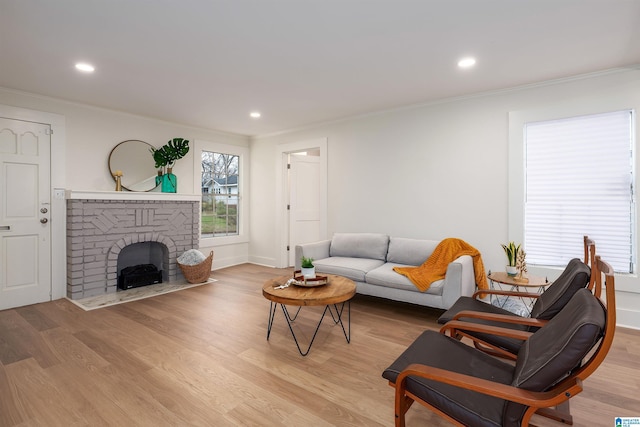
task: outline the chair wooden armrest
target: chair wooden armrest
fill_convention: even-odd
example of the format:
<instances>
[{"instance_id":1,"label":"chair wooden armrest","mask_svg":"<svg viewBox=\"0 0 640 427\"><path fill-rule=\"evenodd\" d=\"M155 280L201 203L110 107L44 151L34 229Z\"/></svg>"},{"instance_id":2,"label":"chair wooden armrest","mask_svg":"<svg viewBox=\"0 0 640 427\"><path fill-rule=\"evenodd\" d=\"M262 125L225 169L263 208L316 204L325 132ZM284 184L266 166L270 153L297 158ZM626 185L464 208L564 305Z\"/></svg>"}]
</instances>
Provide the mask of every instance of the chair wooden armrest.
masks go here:
<instances>
[{"instance_id":1,"label":"chair wooden armrest","mask_svg":"<svg viewBox=\"0 0 640 427\"><path fill-rule=\"evenodd\" d=\"M491 289L487 290L479 290L475 292L472 296L472 298L477 299L481 296L488 295L499 295L519 297L534 298L539 298L540 294L538 293L522 292L506 290Z\"/></svg>"},{"instance_id":2,"label":"chair wooden armrest","mask_svg":"<svg viewBox=\"0 0 640 427\"><path fill-rule=\"evenodd\" d=\"M569 399L583 390L582 381L575 377L570 377L546 392L534 392L504 384L447 370L420 364L411 364L399 374L395 384L389 382L396 390L396 406L398 402L398 398L406 393L406 379L409 375L432 380L518 403L529 406L534 409L555 406Z\"/></svg>"},{"instance_id":3,"label":"chair wooden armrest","mask_svg":"<svg viewBox=\"0 0 640 427\"><path fill-rule=\"evenodd\" d=\"M527 340L533 333L528 331L524 331L515 329L505 328L498 326L488 325L456 320L448 322L440 328L440 333L447 335L448 331L452 337L465 331L477 332L507 337L510 338L522 340ZM476 338L470 337L472 339Z\"/></svg>"},{"instance_id":4,"label":"chair wooden armrest","mask_svg":"<svg viewBox=\"0 0 640 427\"><path fill-rule=\"evenodd\" d=\"M523 317L515 315L509 315L493 313L488 313L469 310L463 310L455 315L452 320L459 320L462 318L471 318L480 319L504 323L508 323L524 325L536 327L541 327L549 321L545 320L533 318Z\"/></svg>"},{"instance_id":5,"label":"chair wooden armrest","mask_svg":"<svg viewBox=\"0 0 640 427\"><path fill-rule=\"evenodd\" d=\"M484 352L492 355L498 357L511 360L516 360L518 355L510 351L495 344L495 340L486 340L481 334L494 336L500 336L518 340L526 341L534 332L525 331L497 326L468 322L457 320L451 320L441 327L440 332L445 335L449 334L452 338L461 339L465 337L471 340L476 348Z\"/></svg>"}]
</instances>

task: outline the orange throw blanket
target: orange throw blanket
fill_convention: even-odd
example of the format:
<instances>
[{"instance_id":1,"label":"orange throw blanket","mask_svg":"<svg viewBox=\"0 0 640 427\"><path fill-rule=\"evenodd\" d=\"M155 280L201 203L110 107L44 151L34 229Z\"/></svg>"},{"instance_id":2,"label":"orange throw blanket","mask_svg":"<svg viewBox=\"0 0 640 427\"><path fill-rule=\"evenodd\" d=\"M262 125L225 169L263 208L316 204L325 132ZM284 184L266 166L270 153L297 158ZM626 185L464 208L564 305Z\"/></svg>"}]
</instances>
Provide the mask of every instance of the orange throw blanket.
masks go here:
<instances>
[{"instance_id":1,"label":"orange throw blanket","mask_svg":"<svg viewBox=\"0 0 640 427\"><path fill-rule=\"evenodd\" d=\"M475 248L463 240L455 238L448 238L441 241L430 256L421 266L415 267L394 267L393 270L409 278L421 292L428 290L431 284L435 281L444 279L448 265L457 258L463 255L468 255L473 258L473 262L475 274L475 280L479 289L487 289L489 288L480 252Z\"/></svg>"}]
</instances>

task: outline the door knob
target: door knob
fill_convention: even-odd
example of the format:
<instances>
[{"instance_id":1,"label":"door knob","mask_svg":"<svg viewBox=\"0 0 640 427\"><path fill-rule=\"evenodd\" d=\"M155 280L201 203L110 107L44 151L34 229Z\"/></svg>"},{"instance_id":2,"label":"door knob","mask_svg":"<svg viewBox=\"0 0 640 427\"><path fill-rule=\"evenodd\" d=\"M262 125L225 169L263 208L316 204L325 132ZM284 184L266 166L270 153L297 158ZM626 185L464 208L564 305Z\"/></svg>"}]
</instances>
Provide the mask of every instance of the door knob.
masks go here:
<instances>
[{"instance_id":1,"label":"door knob","mask_svg":"<svg viewBox=\"0 0 640 427\"><path fill-rule=\"evenodd\" d=\"M41 207L40 212L44 214L48 212L47 208L42 208Z\"/></svg>"},{"instance_id":2,"label":"door knob","mask_svg":"<svg viewBox=\"0 0 640 427\"><path fill-rule=\"evenodd\" d=\"M48 220L47 218L43 218L39 221L43 224L45 224L49 221Z\"/></svg>"}]
</instances>

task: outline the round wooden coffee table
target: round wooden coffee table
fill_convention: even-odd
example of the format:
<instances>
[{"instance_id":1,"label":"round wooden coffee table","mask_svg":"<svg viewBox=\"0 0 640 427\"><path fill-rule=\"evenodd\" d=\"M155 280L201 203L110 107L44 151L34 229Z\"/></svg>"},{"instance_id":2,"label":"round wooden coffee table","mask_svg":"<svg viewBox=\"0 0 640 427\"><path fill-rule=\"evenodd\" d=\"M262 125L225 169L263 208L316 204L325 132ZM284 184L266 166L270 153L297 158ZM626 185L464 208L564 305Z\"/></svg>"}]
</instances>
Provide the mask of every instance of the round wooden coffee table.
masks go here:
<instances>
[{"instance_id":1,"label":"round wooden coffee table","mask_svg":"<svg viewBox=\"0 0 640 427\"><path fill-rule=\"evenodd\" d=\"M347 342L350 343L350 301L356 292L356 285L352 280L339 276L327 275L328 283L320 286L310 287L293 285L283 288L278 288L289 280L292 276L282 276L265 282L262 289L263 296L270 301L270 309L267 334L268 341L278 305L280 305L299 352L303 356L307 355L311 347L325 315L329 312L335 324L339 324L341 326ZM303 306L325 306L324 310L306 350L302 350L292 326L300 311ZM292 317L286 307L290 306L299 306L296 312ZM343 322L343 315L345 304L347 308L347 328Z\"/></svg>"}]
</instances>

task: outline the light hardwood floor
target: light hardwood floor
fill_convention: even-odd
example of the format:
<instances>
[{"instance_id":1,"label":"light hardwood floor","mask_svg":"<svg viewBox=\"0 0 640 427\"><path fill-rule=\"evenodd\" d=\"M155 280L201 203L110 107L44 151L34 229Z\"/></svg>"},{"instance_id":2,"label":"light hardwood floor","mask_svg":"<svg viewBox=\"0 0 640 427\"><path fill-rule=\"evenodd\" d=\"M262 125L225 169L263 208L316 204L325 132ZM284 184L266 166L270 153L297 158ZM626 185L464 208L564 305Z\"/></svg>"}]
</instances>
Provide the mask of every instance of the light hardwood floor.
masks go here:
<instances>
[{"instance_id":1,"label":"light hardwood floor","mask_svg":"<svg viewBox=\"0 0 640 427\"><path fill-rule=\"evenodd\" d=\"M326 319L307 358L299 355L280 311L276 318L269 342L266 338L269 302L260 295L263 281L290 272L247 264L213 272L218 282L160 296L87 312L64 299L0 312L0 426L187 426L393 426L393 390L380 374L425 328L438 329L435 322L441 311L356 295L352 303L351 344L347 344L341 330ZM571 401L576 426L613 426L615 416L640 416L640 332L618 328L611 354L597 372L585 382L585 391ZM445 426L449 424L416 403L408 413L407 426ZM307 338L320 313L316 308L305 308L297 321L297 330ZM559 424L536 417L537 425L550 426Z\"/></svg>"}]
</instances>

